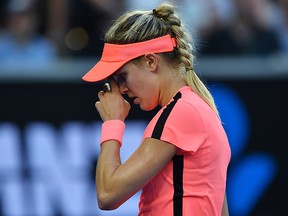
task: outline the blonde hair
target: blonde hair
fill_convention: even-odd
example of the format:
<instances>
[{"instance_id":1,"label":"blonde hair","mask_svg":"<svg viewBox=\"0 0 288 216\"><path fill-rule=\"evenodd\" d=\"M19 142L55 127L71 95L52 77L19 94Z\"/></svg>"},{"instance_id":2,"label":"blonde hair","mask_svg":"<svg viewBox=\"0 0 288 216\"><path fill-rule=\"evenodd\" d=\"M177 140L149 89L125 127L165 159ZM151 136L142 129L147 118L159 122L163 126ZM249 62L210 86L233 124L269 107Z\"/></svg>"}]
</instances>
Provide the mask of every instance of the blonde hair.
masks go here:
<instances>
[{"instance_id":1,"label":"blonde hair","mask_svg":"<svg viewBox=\"0 0 288 216\"><path fill-rule=\"evenodd\" d=\"M197 94L212 108L219 118L219 114L213 98L211 94L205 85L197 75L193 68L193 62L194 58L192 45L190 44L191 38L181 22L180 18L176 13L173 5L166 3L162 3L156 9L149 11L139 11L137 10L126 13L119 17L116 21L110 28L106 34L105 39L105 43L120 44L126 44L144 41L169 34L177 39L177 48L175 48L173 52L166 53L162 53L162 55L179 68L179 71L186 83Z\"/></svg>"}]
</instances>

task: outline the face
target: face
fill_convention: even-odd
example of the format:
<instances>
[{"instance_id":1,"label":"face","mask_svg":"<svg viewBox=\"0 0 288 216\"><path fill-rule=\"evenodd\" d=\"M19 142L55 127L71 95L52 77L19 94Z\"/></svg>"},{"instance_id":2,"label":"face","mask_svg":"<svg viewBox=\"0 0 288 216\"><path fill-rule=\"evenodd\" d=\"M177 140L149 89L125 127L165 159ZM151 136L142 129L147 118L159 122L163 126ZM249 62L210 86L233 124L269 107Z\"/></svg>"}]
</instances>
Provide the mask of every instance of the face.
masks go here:
<instances>
[{"instance_id":1,"label":"face","mask_svg":"<svg viewBox=\"0 0 288 216\"><path fill-rule=\"evenodd\" d=\"M158 105L159 101L159 93L158 88L157 75L149 70L147 62L140 61L140 63L128 62L123 66L114 74L115 80L118 84L122 94L126 94L133 100L134 104L139 105L142 110L148 111L154 109Z\"/></svg>"}]
</instances>

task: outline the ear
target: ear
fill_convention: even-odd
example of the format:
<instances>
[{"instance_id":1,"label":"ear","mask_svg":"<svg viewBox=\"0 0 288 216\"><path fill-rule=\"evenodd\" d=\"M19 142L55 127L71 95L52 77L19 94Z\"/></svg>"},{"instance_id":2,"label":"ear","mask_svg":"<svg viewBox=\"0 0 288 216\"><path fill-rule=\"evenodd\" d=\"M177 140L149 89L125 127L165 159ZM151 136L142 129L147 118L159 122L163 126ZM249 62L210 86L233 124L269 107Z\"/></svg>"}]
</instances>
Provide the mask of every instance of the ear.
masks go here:
<instances>
[{"instance_id":1,"label":"ear","mask_svg":"<svg viewBox=\"0 0 288 216\"><path fill-rule=\"evenodd\" d=\"M149 52L150 53L146 53L144 56L143 61L144 59L144 64L146 64L151 72L155 72L157 70L158 64L159 63L158 60L157 55L155 53Z\"/></svg>"}]
</instances>

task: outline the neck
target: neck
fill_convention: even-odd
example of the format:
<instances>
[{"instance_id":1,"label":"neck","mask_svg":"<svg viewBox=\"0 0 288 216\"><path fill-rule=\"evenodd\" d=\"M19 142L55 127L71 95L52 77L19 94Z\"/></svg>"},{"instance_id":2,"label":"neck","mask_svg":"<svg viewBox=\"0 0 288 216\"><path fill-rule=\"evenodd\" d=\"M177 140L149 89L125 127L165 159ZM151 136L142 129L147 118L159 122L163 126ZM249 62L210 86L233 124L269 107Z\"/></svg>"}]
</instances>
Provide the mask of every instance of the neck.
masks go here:
<instances>
[{"instance_id":1,"label":"neck","mask_svg":"<svg viewBox=\"0 0 288 216\"><path fill-rule=\"evenodd\" d=\"M178 73L174 73L170 76L165 76L165 78L162 84L159 99L159 103L161 107L166 106L177 92L179 89L185 86L187 86L186 82L183 79Z\"/></svg>"}]
</instances>

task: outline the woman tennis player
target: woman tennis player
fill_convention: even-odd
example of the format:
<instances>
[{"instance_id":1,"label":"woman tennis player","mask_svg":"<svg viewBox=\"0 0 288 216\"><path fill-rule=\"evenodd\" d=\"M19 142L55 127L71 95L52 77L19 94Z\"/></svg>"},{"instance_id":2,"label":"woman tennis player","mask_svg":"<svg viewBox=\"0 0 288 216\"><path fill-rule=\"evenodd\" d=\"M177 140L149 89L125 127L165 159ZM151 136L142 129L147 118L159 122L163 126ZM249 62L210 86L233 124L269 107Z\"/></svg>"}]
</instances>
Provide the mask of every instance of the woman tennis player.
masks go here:
<instances>
[{"instance_id":1,"label":"woman tennis player","mask_svg":"<svg viewBox=\"0 0 288 216\"><path fill-rule=\"evenodd\" d=\"M139 205L139 216L176 216L228 215L228 209L225 196L227 168L230 160L230 147L212 96L193 69L193 55L190 39L172 5L165 3L150 11L134 11L126 13L118 18L108 31L105 38L105 43L101 59L83 78L85 81L96 82L109 78L110 85L98 93L99 99L96 103L96 107L103 121L100 144L101 148L96 171L96 183L98 204L101 209L112 210L118 207L138 191L142 189ZM143 111L149 111L160 105L161 109L151 120L144 133L142 142L137 149L126 162L122 164L119 152L122 144L122 139L125 128L125 121L130 109L130 104L123 98L122 94L127 94Z\"/></svg>"}]
</instances>

